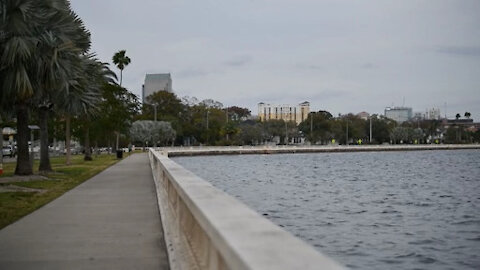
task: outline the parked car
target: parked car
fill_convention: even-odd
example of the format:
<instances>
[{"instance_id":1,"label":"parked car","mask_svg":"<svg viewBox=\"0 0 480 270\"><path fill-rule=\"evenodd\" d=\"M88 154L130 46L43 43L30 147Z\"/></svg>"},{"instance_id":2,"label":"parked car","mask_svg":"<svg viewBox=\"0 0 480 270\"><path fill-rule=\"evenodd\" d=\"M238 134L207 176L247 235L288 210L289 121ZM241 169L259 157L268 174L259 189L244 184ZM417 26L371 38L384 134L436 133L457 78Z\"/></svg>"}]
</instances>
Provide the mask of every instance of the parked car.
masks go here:
<instances>
[{"instance_id":1,"label":"parked car","mask_svg":"<svg viewBox=\"0 0 480 270\"><path fill-rule=\"evenodd\" d=\"M5 146L3 146L2 151L2 155L4 156L15 157L16 155L16 150L13 146L9 145Z\"/></svg>"},{"instance_id":2,"label":"parked car","mask_svg":"<svg viewBox=\"0 0 480 270\"><path fill-rule=\"evenodd\" d=\"M82 153L82 148L80 147L76 147L75 145L71 145L70 150L72 155L77 155ZM63 152L65 155L67 151L67 149L64 149Z\"/></svg>"}]
</instances>

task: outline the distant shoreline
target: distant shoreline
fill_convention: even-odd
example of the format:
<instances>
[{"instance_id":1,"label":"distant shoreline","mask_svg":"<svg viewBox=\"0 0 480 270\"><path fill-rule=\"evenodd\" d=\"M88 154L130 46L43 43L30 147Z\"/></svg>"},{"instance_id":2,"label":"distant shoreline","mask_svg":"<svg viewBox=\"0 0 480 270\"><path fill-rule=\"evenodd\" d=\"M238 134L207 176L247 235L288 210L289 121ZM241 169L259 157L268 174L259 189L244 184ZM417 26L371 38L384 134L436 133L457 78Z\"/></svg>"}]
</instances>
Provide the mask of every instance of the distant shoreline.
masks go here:
<instances>
[{"instance_id":1,"label":"distant shoreline","mask_svg":"<svg viewBox=\"0 0 480 270\"><path fill-rule=\"evenodd\" d=\"M365 152L388 151L413 151L436 150L456 150L475 149L480 150L480 144L443 144L439 145L362 145L340 146L229 146L188 147L173 147L155 148L170 157L189 156L227 155L260 154L271 154L306 153L319 153L342 152Z\"/></svg>"}]
</instances>

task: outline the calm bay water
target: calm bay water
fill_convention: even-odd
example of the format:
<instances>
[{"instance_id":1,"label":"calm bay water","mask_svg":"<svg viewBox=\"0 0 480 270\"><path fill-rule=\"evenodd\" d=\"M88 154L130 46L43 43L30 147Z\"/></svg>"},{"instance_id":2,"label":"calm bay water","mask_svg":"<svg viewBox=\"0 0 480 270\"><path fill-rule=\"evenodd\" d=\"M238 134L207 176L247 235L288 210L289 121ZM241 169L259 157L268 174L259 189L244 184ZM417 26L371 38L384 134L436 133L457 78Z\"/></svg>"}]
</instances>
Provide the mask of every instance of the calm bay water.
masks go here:
<instances>
[{"instance_id":1,"label":"calm bay water","mask_svg":"<svg viewBox=\"0 0 480 270\"><path fill-rule=\"evenodd\" d=\"M480 269L480 150L457 150L453 151L385 152L257 155L180 157L174 160L220 189L237 198L278 225L350 268L357 269Z\"/></svg>"}]
</instances>

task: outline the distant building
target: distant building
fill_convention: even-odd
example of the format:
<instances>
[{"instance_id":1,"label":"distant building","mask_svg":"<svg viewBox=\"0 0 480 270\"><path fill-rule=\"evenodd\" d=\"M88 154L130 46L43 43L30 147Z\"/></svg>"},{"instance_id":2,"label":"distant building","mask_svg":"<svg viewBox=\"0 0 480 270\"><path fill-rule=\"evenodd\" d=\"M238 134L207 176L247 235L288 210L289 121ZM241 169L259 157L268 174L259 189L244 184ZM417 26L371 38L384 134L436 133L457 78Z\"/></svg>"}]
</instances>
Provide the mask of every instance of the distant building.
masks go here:
<instances>
[{"instance_id":1,"label":"distant building","mask_svg":"<svg viewBox=\"0 0 480 270\"><path fill-rule=\"evenodd\" d=\"M172 92L172 82L171 75L172 74L169 73L165 74L147 74L146 73L145 82L142 86L142 102L146 104L146 98L156 92L161 91L165 91Z\"/></svg>"},{"instance_id":2,"label":"distant building","mask_svg":"<svg viewBox=\"0 0 480 270\"><path fill-rule=\"evenodd\" d=\"M385 110L385 117L389 118L399 123L401 123L410 120L412 117L412 108L408 107L386 107Z\"/></svg>"},{"instance_id":3,"label":"distant building","mask_svg":"<svg viewBox=\"0 0 480 270\"><path fill-rule=\"evenodd\" d=\"M418 120L441 120L440 109L436 108L430 108L432 109L427 109L426 108L425 113L421 112L415 112L412 119L417 121Z\"/></svg>"},{"instance_id":4,"label":"distant building","mask_svg":"<svg viewBox=\"0 0 480 270\"><path fill-rule=\"evenodd\" d=\"M425 120L426 118L426 114L421 112L414 112L413 118L412 119L416 121L418 121Z\"/></svg>"},{"instance_id":5,"label":"distant building","mask_svg":"<svg viewBox=\"0 0 480 270\"><path fill-rule=\"evenodd\" d=\"M436 108L426 109L425 119L430 120L440 120L441 116L440 113L440 109Z\"/></svg>"},{"instance_id":6,"label":"distant building","mask_svg":"<svg viewBox=\"0 0 480 270\"><path fill-rule=\"evenodd\" d=\"M261 121L271 120L272 119L288 121L294 121L298 125L307 118L310 111L310 102L305 102L301 103L295 106L289 105L278 105L266 104L262 102L258 104L258 116Z\"/></svg>"},{"instance_id":7,"label":"distant building","mask_svg":"<svg viewBox=\"0 0 480 270\"><path fill-rule=\"evenodd\" d=\"M359 113L358 112L357 116L362 119L364 120L368 120L370 116L371 115L367 112L364 111Z\"/></svg>"},{"instance_id":8,"label":"distant building","mask_svg":"<svg viewBox=\"0 0 480 270\"><path fill-rule=\"evenodd\" d=\"M470 125L474 123L474 120L469 118L470 119L444 119L443 122L444 124L449 125Z\"/></svg>"}]
</instances>

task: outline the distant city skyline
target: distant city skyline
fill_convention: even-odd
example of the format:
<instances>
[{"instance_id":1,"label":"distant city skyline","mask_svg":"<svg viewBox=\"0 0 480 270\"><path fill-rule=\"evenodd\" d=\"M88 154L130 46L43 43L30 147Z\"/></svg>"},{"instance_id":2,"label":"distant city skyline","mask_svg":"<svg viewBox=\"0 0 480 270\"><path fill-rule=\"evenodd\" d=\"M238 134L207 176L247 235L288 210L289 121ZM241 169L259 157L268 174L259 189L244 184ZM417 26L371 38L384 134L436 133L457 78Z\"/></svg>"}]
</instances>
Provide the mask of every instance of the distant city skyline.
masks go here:
<instances>
[{"instance_id":1,"label":"distant city skyline","mask_svg":"<svg viewBox=\"0 0 480 270\"><path fill-rule=\"evenodd\" d=\"M413 108L413 112L422 112L430 108L438 108L444 117L446 102L448 115L451 119L458 113L470 112L476 121L480 120L480 18L480 1L471 0L459 1L340 1L284 0L272 1L262 0L240 1L160 1L146 0L139 3L123 0L72 0L72 6L92 33L92 49L102 61L110 62L115 52L124 48L132 61L123 71L123 85L141 98L142 84L147 73L170 73L175 84L173 91L179 96L194 96L200 99L210 98L221 102L226 106L236 105L249 108L255 115L258 102L281 104L297 104L306 100L310 101L312 111L329 110L333 115L363 112L383 114L385 107L406 105ZM118 72L115 66L111 65L112 70Z\"/></svg>"}]
</instances>

